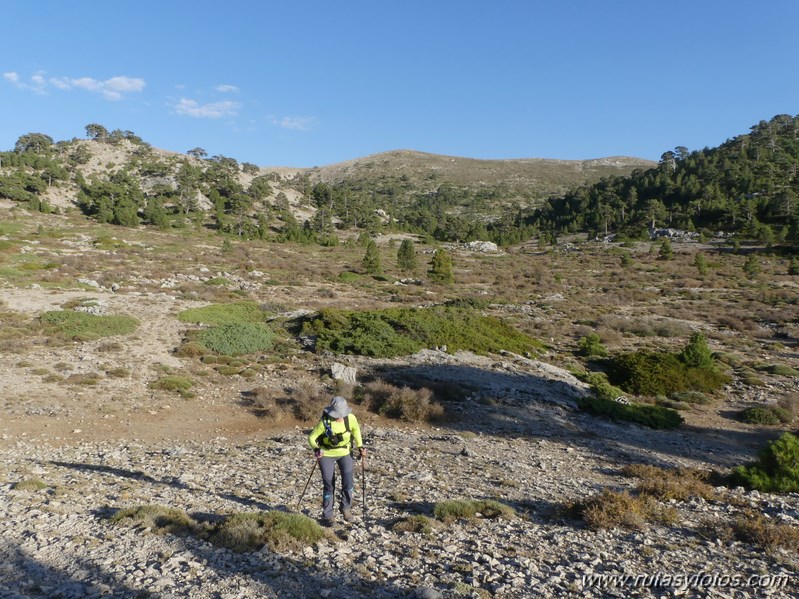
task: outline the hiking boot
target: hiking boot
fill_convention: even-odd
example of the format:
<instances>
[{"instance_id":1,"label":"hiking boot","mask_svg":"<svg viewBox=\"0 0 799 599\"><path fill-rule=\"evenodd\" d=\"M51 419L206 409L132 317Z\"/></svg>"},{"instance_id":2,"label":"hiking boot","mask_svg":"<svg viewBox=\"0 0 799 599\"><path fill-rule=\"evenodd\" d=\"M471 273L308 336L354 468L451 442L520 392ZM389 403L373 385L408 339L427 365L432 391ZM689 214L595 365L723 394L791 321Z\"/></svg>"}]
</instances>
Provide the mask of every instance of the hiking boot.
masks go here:
<instances>
[{"instance_id":1,"label":"hiking boot","mask_svg":"<svg viewBox=\"0 0 799 599\"><path fill-rule=\"evenodd\" d=\"M346 511L342 511L342 515L343 519L347 522L353 522L354 519L350 510L344 510Z\"/></svg>"},{"instance_id":2,"label":"hiking boot","mask_svg":"<svg viewBox=\"0 0 799 599\"><path fill-rule=\"evenodd\" d=\"M333 518L323 518L321 522L322 526L326 527L330 527L334 526L335 521L335 517L331 517Z\"/></svg>"}]
</instances>

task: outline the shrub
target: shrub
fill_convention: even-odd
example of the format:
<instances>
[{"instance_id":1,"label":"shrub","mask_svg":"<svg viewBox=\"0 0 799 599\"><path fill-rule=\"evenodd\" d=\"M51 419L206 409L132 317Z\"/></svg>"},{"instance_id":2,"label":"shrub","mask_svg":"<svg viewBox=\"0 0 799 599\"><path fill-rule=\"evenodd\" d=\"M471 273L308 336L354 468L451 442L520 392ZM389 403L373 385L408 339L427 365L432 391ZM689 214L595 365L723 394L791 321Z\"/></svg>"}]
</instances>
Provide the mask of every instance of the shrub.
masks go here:
<instances>
[{"instance_id":1,"label":"shrub","mask_svg":"<svg viewBox=\"0 0 799 599\"><path fill-rule=\"evenodd\" d=\"M116 512L111 518L111 522L115 524L148 528L158 534L171 534L179 536L184 536L198 533L202 527L183 510L152 504L122 509Z\"/></svg>"},{"instance_id":2,"label":"shrub","mask_svg":"<svg viewBox=\"0 0 799 599\"><path fill-rule=\"evenodd\" d=\"M179 375L166 375L149 384L149 388L156 390L161 390L173 392L176 392L185 397L192 395L189 390L190 390L194 383L187 377Z\"/></svg>"},{"instance_id":3,"label":"shrub","mask_svg":"<svg viewBox=\"0 0 799 599\"><path fill-rule=\"evenodd\" d=\"M337 277L340 282L347 283L352 283L356 282L361 278L360 274L350 271L342 271Z\"/></svg>"},{"instance_id":4,"label":"shrub","mask_svg":"<svg viewBox=\"0 0 799 599\"><path fill-rule=\"evenodd\" d=\"M365 384L365 397L368 407L382 415L392 418L396 418L408 422L419 422L432 420L442 416L444 411L441 405L432 401L432 393L431 389L423 388L414 390L408 387L397 387L381 381L375 381Z\"/></svg>"},{"instance_id":5,"label":"shrub","mask_svg":"<svg viewBox=\"0 0 799 599\"><path fill-rule=\"evenodd\" d=\"M602 397L584 397L577 400L579 408L595 415L605 416L618 421L631 421L655 429L675 429L683 422L683 418L673 409L656 405L626 404Z\"/></svg>"},{"instance_id":6,"label":"shrub","mask_svg":"<svg viewBox=\"0 0 799 599\"><path fill-rule=\"evenodd\" d=\"M216 304L184 310L178 314L178 319L182 322L211 325L221 325L251 323L262 323L269 314L263 310L257 302L248 301L220 304Z\"/></svg>"},{"instance_id":7,"label":"shrub","mask_svg":"<svg viewBox=\"0 0 799 599\"><path fill-rule=\"evenodd\" d=\"M95 315L83 312L67 311L51 311L43 314L40 319L44 326L46 331L54 334L62 338L78 341L85 341L109 336L130 334L135 331L139 324L136 318L125 316L105 316Z\"/></svg>"},{"instance_id":8,"label":"shrub","mask_svg":"<svg viewBox=\"0 0 799 599\"><path fill-rule=\"evenodd\" d=\"M439 520L443 522L448 523L458 519L470 519L475 518L479 514L487 518L511 518L516 515L515 510L509 506L500 502L493 500L471 500L460 499L456 500L449 500L437 503L434 507L434 516Z\"/></svg>"},{"instance_id":9,"label":"shrub","mask_svg":"<svg viewBox=\"0 0 799 599\"><path fill-rule=\"evenodd\" d=\"M12 488L15 490L23 492L38 492L50 488L48 484L39 479L34 478L20 481L14 484Z\"/></svg>"},{"instance_id":10,"label":"shrub","mask_svg":"<svg viewBox=\"0 0 799 599\"><path fill-rule=\"evenodd\" d=\"M699 497L706 500L716 499L717 494L714 488L707 482L710 477L710 473L686 468L666 469L644 464L632 464L624 467L621 471L627 476L640 479L637 490L640 494L650 495L660 500L667 501L672 500L683 501L693 497Z\"/></svg>"},{"instance_id":11,"label":"shrub","mask_svg":"<svg viewBox=\"0 0 799 599\"><path fill-rule=\"evenodd\" d=\"M214 277L205 281L205 284L211 286L226 286L231 284L231 281L223 277Z\"/></svg>"},{"instance_id":12,"label":"shrub","mask_svg":"<svg viewBox=\"0 0 799 599\"><path fill-rule=\"evenodd\" d=\"M675 354L663 352L640 351L620 355L610 360L609 375L610 381L631 393L650 396L665 395L691 390L705 392L716 390L728 382L729 378L711 367L689 367Z\"/></svg>"},{"instance_id":13,"label":"shrub","mask_svg":"<svg viewBox=\"0 0 799 599\"><path fill-rule=\"evenodd\" d=\"M218 525L210 537L211 542L238 552L247 552L259 549L265 545L274 551L299 549L317 542L326 536L323 528L313 520L303 515L277 511L242 513L231 515Z\"/></svg>"},{"instance_id":14,"label":"shrub","mask_svg":"<svg viewBox=\"0 0 799 599\"><path fill-rule=\"evenodd\" d=\"M756 545L770 552L778 548L795 549L799 546L799 528L786 524L772 522L761 513L754 510L749 510L744 514L738 517L732 525L733 533L738 540Z\"/></svg>"},{"instance_id":15,"label":"shrub","mask_svg":"<svg viewBox=\"0 0 799 599\"><path fill-rule=\"evenodd\" d=\"M703 393L698 391L686 391L673 393L668 398L672 400L683 403L695 405L702 405L710 403L711 399Z\"/></svg>"},{"instance_id":16,"label":"shrub","mask_svg":"<svg viewBox=\"0 0 799 599\"><path fill-rule=\"evenodd\" d=\"M592 333L587 336L579 339L578 344L578 353L583 356L588 357L595 356L604 357L608 355L608 350L602 344L599 335L595 333Z\"/></svg>"},{"instance_id":17,"label":"shrub","mask_svg":"<svg viewBox=\"0 0 799 599\"><path fill-rule=\"evenodd\" d=\"M394 524L392 528L395 532L403 532L418 533L426 536L430 536L434 529L435 521L423 515L414 515L402 519Z\"/></svg>"},{"instance_id":18,"label":"shrub","mask_svg":"<svg viewBox=\"0 0 799 599\"><path fill-rule=\"evenodd\" d=\"M182 357L203 357L209 352L208 348L195 341L188 341L181 344L175 351L175 355Z\"/></svg>"},{"instance_id":19,"label":"shrub","mask_svg":"<svg viewBox=\"0 0 799 599\"><path fill-rule=\"evenodd\" d=\"M202 332L199 339L200 343L214 353L236 356L266 350L271 347L274 339L274 333L261 324L246 322L247 323L226 324L215 326Z\"/></svg>"},{"instance_id":20,"label":"shrub","mask_svg":"<svg viewBox=\"0 0 799 599\"><path fill-rule=\"evenodd\" d=\"M776 440L771 442L759 452L758 461L745 466L739 466L734 469L730 477L730 483L759 491L780 493L799 492L799 437L787 432Z\"/></svg>"},{"instance_id":21,"label":"shrub","mask_svg":"<svg viewBox=\"0 0 799 599\"><path fill-rule=\"evenodd\" d=\"M764 425L776 425L782 423L786 423L790 422L792 418L790 413L786 410L777 406L754 406L744 410L739 413L739 419L744 422L751 424Z\"/></svg>"},{"instance_id":22,"label":"shrub","mask_svg":"<svg viewBox=\"0 0 799 599\"><path fill-rule=\"evenodd\" d=\"M770 373L778 376L782 376L795 377L799 376L799 370L793 368L788 366L782 365L771 365L765 368L765 370Z\"/></svg>"},{"instance_id":23,"label":"shrub","mask_svg":"<svg viewBox=\"0 0 799 599\"><path fill-rule=\"evenodd\" d=\"M494 353L505 350L517 353L537 352L544 347L540 342L515 329L499 319L482 315L474 309L436 306L429 308L398 308L360 312L326 309L304 323L303 333L316 336L316 350L328 350L337 353L363 355L374 357L394 357L414 353L426 347L446 347L448 351L466 350L481 354Z\"/></svg>"},{"instance_id":24,"label":"shrub","mask_svg":"<svg viewBox=\"0 0 799 599\"><path fill-rule=\"evenodd\" d=\"M677 518L677 513L675 509L661 506L652 496L646 495L632 496L627 491L617 492L606 489L599 494L574 507L576 511L590 529L595 530L617 528L641 529L646 523L657 522L668 524L676 522Z\"/></svg>"}]
</instances>

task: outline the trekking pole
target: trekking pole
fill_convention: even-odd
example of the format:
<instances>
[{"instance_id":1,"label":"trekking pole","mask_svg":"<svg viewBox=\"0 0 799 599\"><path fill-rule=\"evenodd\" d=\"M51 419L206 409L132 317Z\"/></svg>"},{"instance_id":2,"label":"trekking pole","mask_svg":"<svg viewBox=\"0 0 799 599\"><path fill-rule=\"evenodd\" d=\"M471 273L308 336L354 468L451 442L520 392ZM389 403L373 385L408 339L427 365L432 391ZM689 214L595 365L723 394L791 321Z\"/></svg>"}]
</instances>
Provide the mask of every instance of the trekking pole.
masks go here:
<instances>
[{"instance_id":1,"label":"trekking pole","mask_svg":"<svg viewBox=\"0 0 799 599\"><path fill-rule=\"evenodd\" d=\"M315 459L314 462L311 473L310 474L301 495L298 501L296 506L295 511L298 511L301 502L307 489L312 477L316 467L318 460L319 459Z\"/></svg>"},{"instance_id":2,"label":"trekking pole","mask_svg":"<svg viewBox=\"0 0 799 599\"><path fill-rule=\"evenodd\" d=\"M366 473L365 464L365 454L361 453L362 475L362 507L363 513L364 523L366 526L367 520L367 516L366 493L366 480L365 471Z\"/></svg>"}]
</instances>

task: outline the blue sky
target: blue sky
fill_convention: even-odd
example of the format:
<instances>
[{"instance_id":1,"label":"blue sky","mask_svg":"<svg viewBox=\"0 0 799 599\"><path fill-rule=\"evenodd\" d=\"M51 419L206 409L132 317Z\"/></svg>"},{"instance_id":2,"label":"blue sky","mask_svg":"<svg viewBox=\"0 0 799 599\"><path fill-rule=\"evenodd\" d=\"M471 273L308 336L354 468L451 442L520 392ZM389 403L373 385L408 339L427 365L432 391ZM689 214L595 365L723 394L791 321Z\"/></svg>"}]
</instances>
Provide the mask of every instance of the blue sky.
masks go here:
<instances>
[{"instance_id":1,"label":"blue sky","mask_svg":"<svg viewBox=\"0 0 799 599\"><path fill-rule=\"evenodd\" d=\"M674 0L666 3L643 0L491 0L318 1L94 0L4 0L0 49L0 150L12 149L20 135L39 131L59 140L84 137L87 123L132 131L155 147L181 152L194 148L263 166L320 166L399 148L474 158L542 158L581 159L626 155L657 160L663 152L682 145L694 150L717 145L778 114L799 114L798 38L799 0Z\"/></svg>"}]
</instances>

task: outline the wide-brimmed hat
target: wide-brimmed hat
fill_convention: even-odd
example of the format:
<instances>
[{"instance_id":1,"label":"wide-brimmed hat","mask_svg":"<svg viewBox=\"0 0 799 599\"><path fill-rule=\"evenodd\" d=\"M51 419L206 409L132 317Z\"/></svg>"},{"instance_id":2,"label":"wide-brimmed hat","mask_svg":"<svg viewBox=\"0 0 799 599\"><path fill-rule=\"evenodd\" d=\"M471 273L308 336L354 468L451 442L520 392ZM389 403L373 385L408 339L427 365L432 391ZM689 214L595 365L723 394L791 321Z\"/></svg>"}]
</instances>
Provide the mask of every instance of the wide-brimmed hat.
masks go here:
<instances>
[{"instance_id":1,"label":"wide-brimmed hat","mask_svg":"<svg viewBox=\"0 0 799 599\"><path fill-rule=\"evenodd\" d=\"M348 405L346 399L340 396L335 396L332 400L329 406L326 407L324 411L330 417L335 419L347 417L352 411Z\"/></svg>"}]
</instances>

